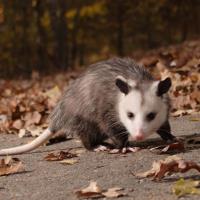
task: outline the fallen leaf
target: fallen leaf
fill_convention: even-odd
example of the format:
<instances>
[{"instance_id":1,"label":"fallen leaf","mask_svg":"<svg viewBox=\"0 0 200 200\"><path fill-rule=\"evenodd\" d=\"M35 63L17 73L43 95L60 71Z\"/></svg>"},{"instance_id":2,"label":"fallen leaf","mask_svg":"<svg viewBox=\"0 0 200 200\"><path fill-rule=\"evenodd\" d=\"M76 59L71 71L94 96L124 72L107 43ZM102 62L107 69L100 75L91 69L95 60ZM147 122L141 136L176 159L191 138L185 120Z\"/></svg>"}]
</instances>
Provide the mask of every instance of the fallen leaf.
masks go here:
<instances>
[{"instance_id":1,"label":"fallen leaf","mask_svg":"<svg viewBox=\"0 0 200 200\"><path fill-rule=\"evenodd\" d=\"M123 191L123 188L116 187L114 188L110 188L105 192L102 193L105 197L110 198L114 198L117 197L115 198L125 196L126 194L121 192L122 189Z\"/></svg>"},{"instance_id":2,"label":"fallen leaf","mask_svg":"<svg viewBox=\"0 0 200 200\"><path fill-rule=\"evenodd\" d=\"M200 181L189 180L185 180L182 178L176 182L173 186L172 188L172 192L178 196L179 197L190 194L196 194L200 195L200 189L196 188L200 185Z\"/></svg>"},{"instance_id":3,"label":"fallen leaf","mask_svg":"<svg viewBox=\"0 0 200 200\"><path fill-rule=\"evenodd\" d=\"M19 132L18 137L21 138L25 136L26 134L26 130L24 129L20 129Z\"/></svg>"},{"instance_id":4,"label":"fallen leaf","mask_svg":"<svg viewBox=\"0 0 200 200\"><path fill-rule=\"evenodd\" d=\"M78 160L72 159L63 159L65 160L61 160L60 163L63 164L68 165L72 165L78 162Z\"/></svg>"},{"instance_id":5,"label":"fallen leaf","mask_svg":"<svg viewBox=\"0 0 200 200\"><path fill-rule=\"evenodd\" d=\"M180 110L182 109L178 110L174 112L171 113L171 116L176 117L178 117L193 113L194 111L195 113L195 111L191 109L185 110Z\"/></svg>"},{"instance_id":6,"label":"fallen leaf","mask_svg":"<svg viewBox=\"0 0 200 200\"><path fill-rule=\"evenodd\" d=\"M183 159L177 156L169 156L164 160L154 161L152 165L152 169L149 170L145 172L136 174L136 176L144 178L147 177L153 177L154 180L159 180L165 177L166 174L179 173L177 172L184 173L190 170L191 169L195 169L200 172L200 166L194 162L192 161L186 161Z\"/></svg>"},{"instance_id":7,"label":"fallen leaf","mask_svg":"<svg viewBox=\"0 0 200 200\"><path fill-rule=\"evenodd\" d=\"M97 182L91 181L88 187L85 188L77 191L75 192L78 197L81 198L79 197L84 198L98 198L103 197L102 190L97 184Z\"/></svg>"},{"instance_id":8,"label":"fallen leaf","mask_svg":"<svg viewBox=\"0 0 200 200\"><path fill-rule=\"evenodd\" d=\"M169 153L181 152L185 151L184 143L180 141L178 142L172 143L167 145L166 147L166 145L162 145L157 147L151 148L150 151L160 154Z\"/></svg>"},{"instance_id":9,"label":"fallen leaf","mask_svg":"<svg viewBox=\"0 0 200 200\"><path fill-rule=\"evenodd\" d=\"M198 117L194 118L194 117L189 119L190 121L199 122L200 120L200 118L196 118Z\"/></svg>"},{"instance_id":10,"label":"fallen leaf","mask_svg":"<svg viewBox=\"0 0 200 200\"><path fill-rule=\"evenodd\" d=\"M60 152L56 154L52 153L50 153L45 157L43 158L47 161L60 161L66 159L77 157L77 155L75 154L73 154L69 152L60 151Z\"/></svg>"},{"instance_id":11,"label":"fallen leaf","mask_svg":"<svg viewBox=\"0 0 200 200\"><path fill-rule=\"evenodd\" d=\"M19 130L18 136L19 138L26 137L37 137L43 133L44 132L44 128L40 126L36 126L32 125L31 127L23 128Z\"/></svg>"},{"instance_id":12,"label":"fallen leaf","mask_svg":"<svg viewBox=\"0 0 200 200\"><path fill-rule=\"evenodd\" d=\"M97 182L91 181L88 187L85 188L77 191L75 192L78 197L81 198L100 198L104 197L109 198L114 198L121 197L126 195L126 194L120 191L124 189L123 188L117 187L110 188L106 190L102 190L97 184Z\"/></svg>"},{"instance_id":13,"label":"fallen leaf","mask_svg":"<svg viewBox=\"0 0 200 200\"><path fill-rule=\"evenodd\" d=\"M180 152L181 150L181 152L185 150L184 143L182 142L174 142L176 143L172 143L168 145L164 148L163 148L161 152L163 152L164 153L173 151L174 153L174 151L178 152L176 151Z\"/></svg>"},{"instance_id":14,"label":"fallen leaf","mask_svg":"<svg viewBox=\"0 0 200 200\"><path fill-rule=\"evenodd\" d=\"M18 158L6 157L5 159L1 159L0 162L0 176L2 176L12 174L18 173L24 171L24 167L22 163Z\"/></svg>"},{"instance_id":15,"label":"fallen leaf","mask_svg":"<svg viewBox=\"0 0 200 200\"><path fill-rule=\"evenodd\" d=\"M8 118L6 115L2 114L0 114L0 122L5 122L9 119Z\"/></svg>"},{"instance_id":16,"label":"fallen leaf","mask_svg":"<svg viewBox=\"0 0 200 200\"><path fill-rule=\"evenodd\" d=\"M40 135L44 132L44 128L40 126L31 125L33 126L31 126L26 128L26 135L24 136L30 137L30 136L34 137L38 137Z\"/></svg>"},{"instance_id":17,"label":"fallen leaf","mask_svg":"<svg viewBox=\"0 0 200 200\"><path fill-rule=\"evenodd\" d=\"M61 96L61 92L58 86L56 86L46 92L45 95L49 97L51 99L59 98Z\"/></svg>"},{"instance_id":18,"label":"fallen leaf","mask_svg":"<svg viewBox=\"0 0 200 200\"><path fill-rule=\"evenodd\" d=\"M41 120L42 116L38 111L35 111L31 113L27 112L24 118L24 120L26 123L25 122L25 127L29 127L30 125L39 124Z\"/></svg>"},{"instance_id":19,"label":"fallen leaf","mask_svg":"<svg viewBox=\"0 0 200 200\"><path fill-rule=\"evenodd\" d=\"M24 122L23 124L22 120L18 119L19 120L15 120L12 125L13 128L20 130L23 126Z\"/></svg>"}]
</instances>

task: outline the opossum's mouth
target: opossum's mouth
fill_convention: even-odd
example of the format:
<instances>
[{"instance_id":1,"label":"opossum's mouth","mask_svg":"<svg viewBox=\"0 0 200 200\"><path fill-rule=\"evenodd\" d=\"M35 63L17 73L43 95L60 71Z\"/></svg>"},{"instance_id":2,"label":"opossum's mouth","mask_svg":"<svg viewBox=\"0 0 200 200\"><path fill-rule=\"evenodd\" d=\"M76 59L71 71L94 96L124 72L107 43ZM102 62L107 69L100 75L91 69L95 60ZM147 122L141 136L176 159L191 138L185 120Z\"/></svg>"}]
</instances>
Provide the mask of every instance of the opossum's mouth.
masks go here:
<instances>
[{"instance_id":1,"label":"opossum's mouth","mask_svg":"<svg viewBox=\"0 0 200 200\"><path fill-rule=\"evenodd\" d=\"M138 135L132 134L134 135L130 135L129 139L132 141L143 141L145 138L144 134L136 134Z\"/></svg>"}]
</instances>

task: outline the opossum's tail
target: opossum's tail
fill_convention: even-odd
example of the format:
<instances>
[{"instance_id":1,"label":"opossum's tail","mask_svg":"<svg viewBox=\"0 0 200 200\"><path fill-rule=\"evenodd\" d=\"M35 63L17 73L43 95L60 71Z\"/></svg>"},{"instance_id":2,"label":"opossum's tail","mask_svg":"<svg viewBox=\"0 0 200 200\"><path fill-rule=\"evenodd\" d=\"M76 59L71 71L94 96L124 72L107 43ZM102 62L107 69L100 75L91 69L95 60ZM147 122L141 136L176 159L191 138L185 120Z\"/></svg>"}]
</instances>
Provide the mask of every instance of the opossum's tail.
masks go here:
<instances>
[{"instance_id":1,"label":"opossum's tail","mask_svg":"<svg viewBox=\"0 0 200 200\"><path fill-rule=\"evenodd\" d=\"M49 128L47 128L42 134L30 143L28 144L23 145L16 147L4 149L0 150L0 156L7 155L13 155L20 154L31 151L35 149L41 145L49 139L54 133L52 130L51 132Z\"/></svg>"}]
</instances>

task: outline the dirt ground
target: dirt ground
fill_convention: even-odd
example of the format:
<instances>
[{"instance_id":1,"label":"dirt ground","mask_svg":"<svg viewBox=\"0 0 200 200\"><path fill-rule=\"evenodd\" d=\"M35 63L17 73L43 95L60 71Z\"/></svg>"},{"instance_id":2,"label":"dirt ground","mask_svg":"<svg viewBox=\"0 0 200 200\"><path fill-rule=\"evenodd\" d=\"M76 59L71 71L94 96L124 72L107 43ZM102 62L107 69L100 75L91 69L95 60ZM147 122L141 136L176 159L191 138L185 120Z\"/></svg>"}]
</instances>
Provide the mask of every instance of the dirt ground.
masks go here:
<instances>
[{"instance_id":1,"label":"dirt ground","mask_svg":"<svg viewBox=\"0 0 200 200\"><path fill-rule=\"evenodd\" d=\"M151 179L138 179L132 174L148 170L151 166L153 161L165 158L170 155L159 155L151 152L146 148L136 153L120 154L109 154L105 152L92 152L84 151L78 158L78 163L71 165L63 165L57 162L48 162L43 159L49 152L56 151L63 149L73 148L74 151L78 149L83 149L81 144L75 139L47 146L44 146L31 153L16 156L21 159L25 165L26 172L7 176L0 177L0 199L3 200L53 200L73 200L77 198L74 192L78 189L86 187L91 180L97 181L98 184L104 189L118 186L124 188L124 192L128 194L128 196L117 198L124 200L143 200L147 199L160 200L172 200L177 198L172 192L172 184L182 176L186 178L200 179L200 175L196 171L192 170L184 174L178 174L166 177L165 179L159 182L152 181ZM200 121L192 121L193 116L184 116L186 117L172 118L171 121L172 129L174 134L178 136L182 135L187 136L197 133L200 137ZM20 139L15 135L10 135L0 134L0 148L13 146L19 144L25 143L32 138L26 138ZM179 153L178 156L195 161L200 164L200 144L196 144L189 148L183 153ZM162 141L156 137L147 141L142 145L147 146L151 145L155 146ZM181 199L200 199L200 196L189 196L179 198Z\"/></svg>"}]
</instances>

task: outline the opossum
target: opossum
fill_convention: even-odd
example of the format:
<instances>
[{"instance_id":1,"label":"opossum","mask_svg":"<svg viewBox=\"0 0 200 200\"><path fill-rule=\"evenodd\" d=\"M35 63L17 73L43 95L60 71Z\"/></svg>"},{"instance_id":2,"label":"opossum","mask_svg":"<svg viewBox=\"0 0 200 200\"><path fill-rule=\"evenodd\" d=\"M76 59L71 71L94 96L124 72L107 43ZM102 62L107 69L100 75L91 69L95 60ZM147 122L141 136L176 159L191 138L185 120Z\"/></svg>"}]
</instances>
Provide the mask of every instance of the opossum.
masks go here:
<instances>
[{"instance_id":1,"label":"opossum","mask_svg":"<svg viewBox=\"0 0 200 200\"><path fill-rule=\"evenodd\" d=\"M67 135L70 133L76 133L79 137L86 149L92 150L101 145L103 145L106 139L110 139L113 144L113 148L121 148L129 146L129 140L142 141L155 132L160 135L163 140L172 140L176 137L171 134L170 125L168 120L170 107L170 100L167 93L171 86L171 79L169 78L159 81L154 79L150 73L142 66L135 63L135 61L129 58L114 58L104 61L102 61L92 65L74 81L67 88L60 100L57 104L50 116L50 122L48 128L37 138L30 143L17 147L0 150L0 155L21 154L35 149L49 139L54 134L60 130L64 131Z\"/></svg>"}]
</instances>

